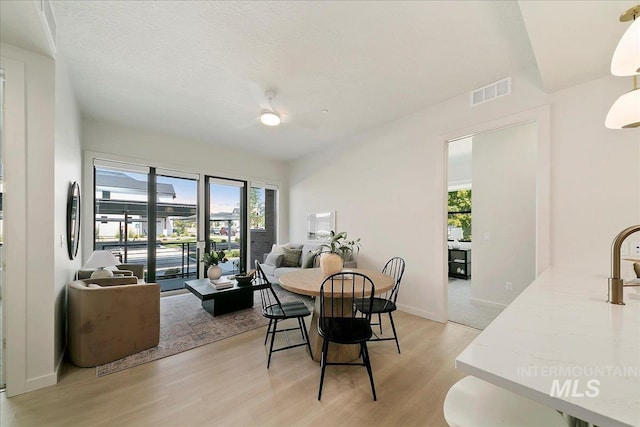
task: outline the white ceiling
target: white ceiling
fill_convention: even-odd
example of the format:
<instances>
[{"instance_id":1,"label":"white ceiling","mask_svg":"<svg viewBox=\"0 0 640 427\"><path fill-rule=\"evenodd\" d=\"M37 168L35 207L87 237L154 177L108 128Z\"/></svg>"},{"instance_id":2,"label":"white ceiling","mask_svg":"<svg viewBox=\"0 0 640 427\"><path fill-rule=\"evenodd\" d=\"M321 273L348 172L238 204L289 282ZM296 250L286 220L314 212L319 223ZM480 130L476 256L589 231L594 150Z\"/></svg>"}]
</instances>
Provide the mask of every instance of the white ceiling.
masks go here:
<instances>
[{"instance_id":1,"label":"white ceiling","mask_svg":"<svg viewBox=\"0 0 640 427\"><path fill-rule=\"evenodd\" d=\"M82 1L53 1L58 27L58 55L65 58L82 115L217 144L226 144L274 158L292 159L344 139L356 133L438 103L537 64L546 90L553 91L606 75L611 55L626 26L617 22L617 17L635 1L520 1L328 2ZM267 128L256 121L266 102L264 93L268 88L278 91L272 107L283 116L284 123L278 128ZM24 45L15 14L6 13L8 0L2 0L2 41Z\"/></svg>"}]
</instances>

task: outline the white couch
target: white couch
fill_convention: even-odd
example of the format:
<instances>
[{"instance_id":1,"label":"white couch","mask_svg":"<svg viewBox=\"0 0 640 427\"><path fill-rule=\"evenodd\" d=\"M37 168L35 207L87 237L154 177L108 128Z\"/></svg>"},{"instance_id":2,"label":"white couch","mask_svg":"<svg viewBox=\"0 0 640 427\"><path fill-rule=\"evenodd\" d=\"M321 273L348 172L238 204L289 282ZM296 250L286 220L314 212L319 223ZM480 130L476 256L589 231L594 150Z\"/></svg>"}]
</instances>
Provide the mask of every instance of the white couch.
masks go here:
<instances>
[{"instance_id":1,"label":"white couch","mask_svg":"<svg viewBox=\"0 0 640 427\"><path fill-rule=\"evenodd\" d=\"M260 265L270 283L279 283L279 277L289 272L298 270L303 268L302 263L309 252L319 253L321 248L318 244L308 244L288 243L280 246L292 249L302 249L300 258L296 267L284 266L277 266L266 263L269 254L265 254L263 262ZM357 268L357 263L353 260L344 261L344 266L347 268ZM316 256L313 262L313 267L318 267L318 257ZM274 250L278 251L277 246L279 245L274 245L272 251Z\"/></svg>"}]
</instances>

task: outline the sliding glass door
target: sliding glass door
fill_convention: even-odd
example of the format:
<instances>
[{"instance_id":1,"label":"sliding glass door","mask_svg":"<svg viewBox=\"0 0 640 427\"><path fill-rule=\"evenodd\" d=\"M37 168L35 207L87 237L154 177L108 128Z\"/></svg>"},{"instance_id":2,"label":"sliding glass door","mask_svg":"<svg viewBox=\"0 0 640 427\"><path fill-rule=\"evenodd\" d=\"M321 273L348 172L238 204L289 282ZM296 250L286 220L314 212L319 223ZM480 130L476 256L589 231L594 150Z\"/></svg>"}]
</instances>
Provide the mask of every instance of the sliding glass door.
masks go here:
<instances>
[{"instance_id":1,"label":"sliding glass door","mask_svg":"<svg viewBox=\"0 0 640 427\"><path fill-rule=\"evenodd\" d=\"M207 220L205 229L208 231L206 237L206 247L208 251L215 250L224 250L228 261L219 265L225 275L246 271L245 261L247 220L246 209L246 189L247 185L245 181L208 177L206 194Z\"/></svg>"},{"instance_id":2,"label":"sliding glass door","mask_svg":"<svg viewBox=\"0 0 640 427\"><path fill-rule=\"evenodd\" d=\"M110 250L121 263L142 264L145 270L144 281L160 283L162 291L181 289L185 279L197 277L197 254L196 250L198 215L198 175L175 171L97 160L94 164L95 181L95 241L94 246L96 250Z\"/></svg>"},{"instance_id":3,"label":"sliding glass door","mask_svg":"<svg viewBox=\"0 0 640 427\"><path fill-rule=\"evenodd\" d=\"M182 289L185 279L200 277L197 241L204 240L205 251L224 251L227 261L219 265L227 276L250 269L256 259L262 263L264 254L269 252L276 241L276 226L277 187L262 184L249 187L246 181L207 176L202 185L198 174L99 160L94 160L95 204L94 250L111 250L121 263L142 264L145 270L143 280L160 283L162 291ZM251 237L251 254L247 260L248 231ZM200 219L199 201L204 201L204 218Z\"/></svg>"},{"instance_id":4,"label":"sliding glass door","mask_svg":"<svg viewBox=\"0 0 640 427\"><path fill-rule=\"evenodd\" d=\"M155 250L156 268L156 281L160 284L163 291L182 289L185 279L197 277L197 253L198 211L197 207L198 195L198 175L156 169L157 193L156 199L157 215L156 228L157 242Z\"/></svg>"}]
</instances>

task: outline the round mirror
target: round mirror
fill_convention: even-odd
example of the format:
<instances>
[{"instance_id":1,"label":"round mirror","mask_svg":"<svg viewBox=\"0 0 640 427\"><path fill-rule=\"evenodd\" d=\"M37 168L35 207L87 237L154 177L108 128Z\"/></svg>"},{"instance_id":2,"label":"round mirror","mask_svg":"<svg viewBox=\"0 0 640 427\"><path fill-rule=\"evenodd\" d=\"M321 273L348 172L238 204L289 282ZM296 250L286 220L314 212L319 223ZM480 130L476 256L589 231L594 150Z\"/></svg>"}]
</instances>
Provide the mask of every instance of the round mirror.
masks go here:
<instances>
[{"instance_id":1,"label":"round mirror","mask_svg":"<svg viewBox=\"0 0 640 427\"><path fill-rule=\"evenodd\" d=\"M75 182L70 186L67 205L67 241L68 253L71 260L75 258L77 254L79 245L80 223L80 190L78 182Z\"/></svg>"}]
</instances>

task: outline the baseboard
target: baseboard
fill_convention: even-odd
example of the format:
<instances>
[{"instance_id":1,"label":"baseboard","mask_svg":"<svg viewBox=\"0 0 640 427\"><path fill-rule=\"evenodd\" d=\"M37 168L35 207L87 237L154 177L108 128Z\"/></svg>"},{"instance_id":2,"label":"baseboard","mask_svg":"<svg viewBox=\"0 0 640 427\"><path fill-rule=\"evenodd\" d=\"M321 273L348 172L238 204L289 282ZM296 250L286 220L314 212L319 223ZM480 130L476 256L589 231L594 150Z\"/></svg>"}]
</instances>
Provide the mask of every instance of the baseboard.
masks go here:
<instances>
[{"instance_id":1,"label":"baseboard","mask_svg":"<svg viewBox=\"0 0 640 427\"><path fill-rule=\"evenodd\" d=\"M418 309L405 305L401 304L397 304L398 309L404 312L424 318L441 323L446 323L446 320L440 320L435 314L431 312Z\"/></svg>"},{"instance_id":2,"label":"baseboard","mask_svg":"<svg viewBox=\"0 0 640 427\"><path fill-rule=\"evenodd\" d=\"M471 297L470 302L475 304L482 305L487 307L503 309L507 307L507 305L505 304L498 303L491 301L486 300L478 299Z\"/></svg>"},{"instance_id":3,"label":"baseboard","mask_svg":"<svg viewBox=\"0 0 640 427\"><path fill-rule=\"evenodd\" d=\"M46 387L57 384L58 374L58 369L56 371L45 375L29 379L27 379L25 386L25 392L30 392Z\"/></svg>"},{"instance_id":4,"label":"baseboard","mask_svg":"<svg viewBox=\"0 0 640 427\"><path fill-rule=\"evenodd\" d=\"M64 356L66 351L66 347L65 347L56 365L55 370L51 373L37 377L26 380L25 389L26 393L30 392L46 387L57 384L61 375L62 365L64 361Z\"/></svg>"},{"instance_id":5,"label":"baseboard","mask_svg":"<svg viewBox=\"0 0 640 427\"><path fill-rule=\"evenodd\" d=\"M59 358L55 371L56 380L56 384L60 379L62 365L64 361L66 353L66 350L67 346L65 345L63 349L62 353Z\"/></svg>"}]
</instances>

